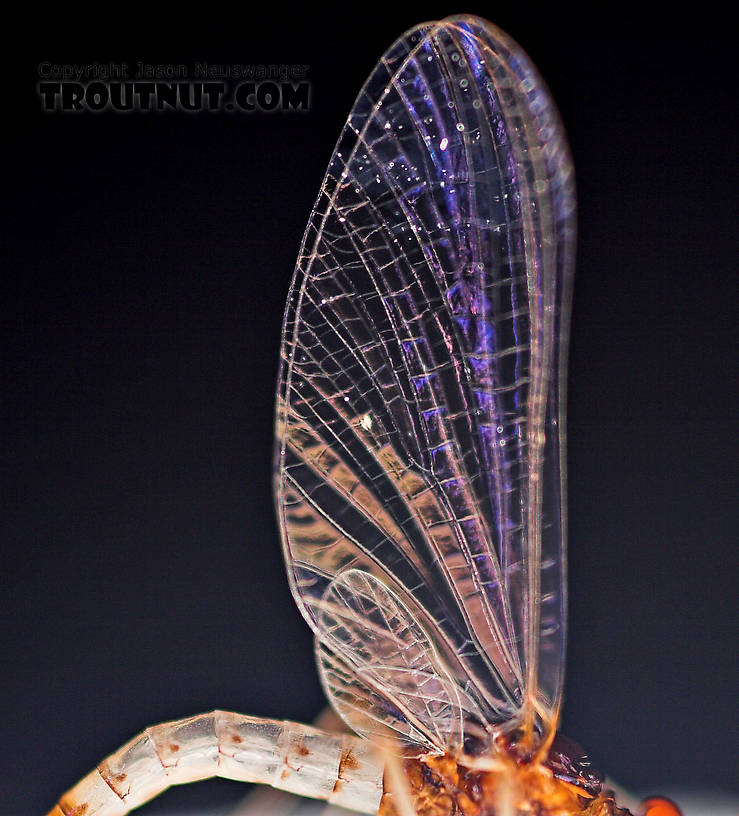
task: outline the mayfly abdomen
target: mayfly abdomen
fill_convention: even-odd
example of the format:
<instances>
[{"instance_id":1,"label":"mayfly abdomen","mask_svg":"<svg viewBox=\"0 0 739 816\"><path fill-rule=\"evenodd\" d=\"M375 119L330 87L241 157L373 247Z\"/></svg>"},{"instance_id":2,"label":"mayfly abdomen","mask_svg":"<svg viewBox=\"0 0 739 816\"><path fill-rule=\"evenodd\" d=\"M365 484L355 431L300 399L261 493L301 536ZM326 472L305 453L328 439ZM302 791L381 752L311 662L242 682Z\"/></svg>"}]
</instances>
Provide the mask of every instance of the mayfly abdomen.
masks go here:
<instances>
[{"instance_id":1,"label":"mayfly abdomen","mask_svg":"<svg viewBox=\"0 0 739 816\"><path fill-rule=\"evenodd\" d=\"M111 755L64 795L48 816L120 816L152 799L170 787L215 777L268 785L296 794L325 800L334 804L368 813L376 812L382 793L382 764L369 743L349 735L330 734L302 724L270 720L221 711L212 712L148 728Z\"/></svg>"}]
</instances>

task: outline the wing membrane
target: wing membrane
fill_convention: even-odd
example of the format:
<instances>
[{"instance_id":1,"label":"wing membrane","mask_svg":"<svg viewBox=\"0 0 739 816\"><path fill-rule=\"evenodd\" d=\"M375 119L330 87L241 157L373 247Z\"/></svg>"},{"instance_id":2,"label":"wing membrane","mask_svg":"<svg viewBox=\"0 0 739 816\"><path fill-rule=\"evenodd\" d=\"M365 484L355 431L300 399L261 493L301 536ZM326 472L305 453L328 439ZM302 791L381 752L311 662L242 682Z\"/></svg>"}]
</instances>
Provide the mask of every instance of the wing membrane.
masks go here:
<instances>
[{"instance_id":1,"label":"wing membrane","mask_svg":"<svg viewBox=\"0 0 739 816\"><path fill-rule=\"evenodd\" d=\"M354 730L367 736L383 736L422 746L427 750L442 753L446 750L463 748L464 718L469 732L474 722L480 727L483 721L477 706L454 682L426 632L399 598L383 583L372 575L357 569L349 569L332 581L321 600L318 624L322 634L318 649L319 668L330 697Z\"/></svg>"},{"instance_id":2,"label":"wing membrane","mask_svg":"<svg viewBox=\"0 0 739 816\"><path fill-rule=\"evenodd\" d=\"M368 575L376 596L383 586L429 638L440 688L450 681L491 726L518 721L545 731L555 721L561 694L565 606L564 571L564 367L574 224L572 173L564 138L547 93L524 54L500 31L474 17L460 17L415 28L391 46L360 93L335 151L305 235L286 310L277 415L277 498L289 575L296 600L324 647L349 673L367 669L357 657L362 630L356 608L352 635L337 643L324 609L333 592L352 608L343 574ZM388 666L381 682L374 674L371 694L394 694ZM457 699L449 704L462 719L471 717ZM408 714L427 717L419 697Z\"/></svg>"}]
</instances>

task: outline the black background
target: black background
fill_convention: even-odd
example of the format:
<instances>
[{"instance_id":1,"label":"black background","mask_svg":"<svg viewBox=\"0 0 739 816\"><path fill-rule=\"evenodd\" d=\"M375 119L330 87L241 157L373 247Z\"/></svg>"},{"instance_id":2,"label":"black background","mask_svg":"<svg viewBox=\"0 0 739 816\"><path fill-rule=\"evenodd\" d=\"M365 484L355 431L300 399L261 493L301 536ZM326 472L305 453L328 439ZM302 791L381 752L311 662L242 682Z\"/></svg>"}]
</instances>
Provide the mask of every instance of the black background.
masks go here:
<instances>
[{"instance_id":1,"label":"black background","mask_svg":"<svg viewBox=\"0 0 739 816\"><path fill-rule=\"evenodd\" d=\"M11 75L20 99L8 108L7 261L4 276L3 405L2 673L1 814L37 814L107 753L148 724L217 707L310 721L324 704L312 660L311 635L293 605L283 573L271 498L272 412L282 310L300 239L337 137L357 91L383 50L411 24L448 13L437 7L383 9L374 4L298 16L277 6L239 21L223 12L205 26L196 13L185 36L141 22L125 34L119 20L85 34L47 24L34 28ZM589 749L600 767L632 789L735 787L736 681L735 435L736 123L732 45L714 19L647 19L644 14L589 17L479 4L470 10L491 18L525 46L551 87L571 139L579 187L580 233L570 363L570 631L563 730ZM314 98L309 114L43 115L34 89L38 62L191 62L309 64ZM235 801L244 791L239 785L215 782L170 792L148 811Z\"/></svg>"}]
</instances>

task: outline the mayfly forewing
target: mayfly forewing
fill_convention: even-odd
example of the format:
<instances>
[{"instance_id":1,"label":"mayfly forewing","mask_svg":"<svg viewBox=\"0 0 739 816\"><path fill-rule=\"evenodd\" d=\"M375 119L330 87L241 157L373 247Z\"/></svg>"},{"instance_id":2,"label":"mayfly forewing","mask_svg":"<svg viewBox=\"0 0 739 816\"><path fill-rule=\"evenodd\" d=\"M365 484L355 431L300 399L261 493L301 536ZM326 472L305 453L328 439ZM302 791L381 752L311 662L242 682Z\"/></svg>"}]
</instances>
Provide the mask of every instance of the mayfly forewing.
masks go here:
<instances>
[{"instance_id":1,"label":"mayfly forewing","mask_svg":"<svg viewBox=\"0 0 739 816\"><path fill-rule=\"evenodd\" d=\"M349 568L373 576L399 599L432 645L441 668L490 725L520 721L544 731L555 721L561 692L564 639L564 367L574 227L572 170L563 134L548 94L524 53L494 26L471 16L418 26L399 39L382 58L359 95L332 158L304 238L285 314L277 419L277 502L291 585L298 604L321 642L327 634L320 607L334 580ZM345 642L336 654L350 667L358 665L357 650Z\"/></svg>"}]
</instances>

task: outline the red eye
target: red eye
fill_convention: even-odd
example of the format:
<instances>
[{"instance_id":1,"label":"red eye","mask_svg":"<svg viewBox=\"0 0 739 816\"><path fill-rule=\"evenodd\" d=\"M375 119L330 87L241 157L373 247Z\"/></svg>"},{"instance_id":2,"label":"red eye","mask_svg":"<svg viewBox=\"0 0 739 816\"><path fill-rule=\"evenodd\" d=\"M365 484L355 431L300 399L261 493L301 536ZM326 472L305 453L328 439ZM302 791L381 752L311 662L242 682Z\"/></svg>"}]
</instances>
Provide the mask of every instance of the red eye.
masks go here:
<instances>
[{"instance_id":1,"label":"red eye","mask_svg":"<svg viewBox=\"0 0 739 816\"><path fill-rule=\"evenodd\" d=\"M682 813L676 804L669 800L661 797L651 797L642 801L642 812L643 816L682 816Z\"/></svg>"}]
</instances>

